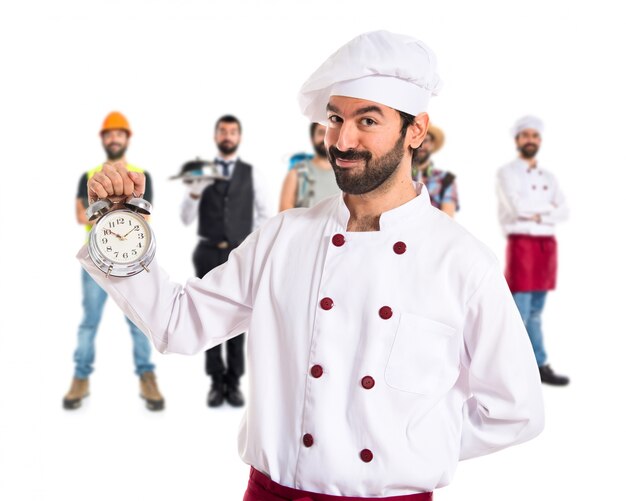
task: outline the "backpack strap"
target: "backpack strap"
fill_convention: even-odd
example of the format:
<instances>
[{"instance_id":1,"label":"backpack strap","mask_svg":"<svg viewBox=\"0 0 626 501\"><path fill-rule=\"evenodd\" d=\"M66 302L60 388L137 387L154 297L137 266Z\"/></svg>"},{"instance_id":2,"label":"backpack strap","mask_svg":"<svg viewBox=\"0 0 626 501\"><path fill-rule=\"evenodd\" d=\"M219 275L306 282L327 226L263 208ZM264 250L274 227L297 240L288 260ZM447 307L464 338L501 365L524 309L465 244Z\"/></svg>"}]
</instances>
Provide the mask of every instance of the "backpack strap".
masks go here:
<instances>
[{"instance_id":1,"label":"backpack strap","mask_svg":"<svg viewBox=\"0 0 626 501\"><path fill-rule=\"evenodd\" d=\"M446 192L448 188L452 185L456 177L453 173L449 172L447 172L442 181L439 196L440 203L442 203ZM458 202L457 204L457 210L459 209Z\"/></svg>"},{"instance_id":2,"label":"backpack strap","mask_svg":"<svg viewBox=\"0 0 626 501\"><path fill-rule=\"evenodd\" d=\"M440 193L440 197L442 200L447 190L452 184L454 181L456 176L453 174L449 172L447 172L442 181Z\"/></svg>"},{"instance_id":3,"label":"backpack strap","mask_svg":"<svg viewBox=\"0 0 626 501\"><path fill-rule=\"evenodd\" d=\"M309 188L311 184L309 165L307 159L303 161L299 162L293 167L297 172L298 185L296 201L295 207L307 207L310 196Z\"/></svg>"}]
</instances>

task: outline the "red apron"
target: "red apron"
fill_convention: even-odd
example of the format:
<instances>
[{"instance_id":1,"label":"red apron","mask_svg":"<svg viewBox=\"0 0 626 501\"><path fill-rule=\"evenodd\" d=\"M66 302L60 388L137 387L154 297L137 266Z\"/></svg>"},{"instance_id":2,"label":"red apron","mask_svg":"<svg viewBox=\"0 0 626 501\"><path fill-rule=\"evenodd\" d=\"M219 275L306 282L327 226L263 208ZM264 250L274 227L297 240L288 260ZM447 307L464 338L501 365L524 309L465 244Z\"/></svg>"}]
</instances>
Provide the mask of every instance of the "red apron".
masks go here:
<instances>
[{"instance_id":1,"label":"red apron","mask_svg":"<svg viewBox=\"0 0 626 501\"><path fill-rule=\"evenodd\" d=\"M557 264L557 242L553 236L534 236L513 234L508 236L508 240L506 252L506 265L505 276L512 293L553 290L556 286Z\"/></svg>"},{"instance_id":2,"label":"red apron","mask_svg":"<svg viewBox=\"0 0 626 501\"><path fill-rule=\"evenodd\" d=\"M251 467L250 479L247 490L242 501L338 501L342 500L353 501L379 501L383 500L390 501L432 501L432 492L381 498L360 498L337 496L314 493L285 487L272 481L270 478Z\"/></svg>"}]
</instances>

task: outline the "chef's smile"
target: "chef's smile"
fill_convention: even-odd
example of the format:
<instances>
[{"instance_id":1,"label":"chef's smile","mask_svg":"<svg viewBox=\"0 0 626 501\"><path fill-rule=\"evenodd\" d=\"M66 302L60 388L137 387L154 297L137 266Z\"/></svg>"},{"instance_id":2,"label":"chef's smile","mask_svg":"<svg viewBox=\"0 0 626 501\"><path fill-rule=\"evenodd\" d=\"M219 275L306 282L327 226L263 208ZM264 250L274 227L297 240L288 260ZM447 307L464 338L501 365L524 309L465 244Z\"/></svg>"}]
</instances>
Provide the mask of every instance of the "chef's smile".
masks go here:
<instances>
[{"instance_id":1,"label":"chef's smile","mask_svg":"<svg viewBox=\"0 0 626 501\"><path fill-rule=\"evenodd\" d=\"M340 157L336 157L335 161L336 165L342 168L353 168L360 165L363 165L364 161L359 159L355 160L345 160Z\"/></svg>"}]
</instances>

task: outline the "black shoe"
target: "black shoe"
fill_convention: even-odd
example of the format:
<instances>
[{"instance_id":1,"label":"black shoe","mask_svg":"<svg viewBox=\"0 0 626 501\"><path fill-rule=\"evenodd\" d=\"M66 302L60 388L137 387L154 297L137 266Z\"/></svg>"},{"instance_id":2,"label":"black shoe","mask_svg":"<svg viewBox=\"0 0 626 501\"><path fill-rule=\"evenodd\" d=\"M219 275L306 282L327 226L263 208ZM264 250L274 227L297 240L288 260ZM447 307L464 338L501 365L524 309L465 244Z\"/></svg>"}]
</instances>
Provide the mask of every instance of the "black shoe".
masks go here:
<instances>
[{"instance_id":1,"label":"black shoe","mask_svg":"<svg viewBox=\"0 0 626 501\"><path fill-rule=\"evenodd\" d=\"M240 407L245 404L245 400L242 392L240 391L238 382L236 383L230 383L226 385L226 392L225 397L227 401L231 406L236 407Z\"/></svg>"},{"instance_id":2,"label":"black shoe","mask_svg":"<svg viewBox=\"0 0 626 501\"><path fill-rule=\"evenodd\" d=\"M539 370L542 383L550 385L559 386L564 386L569 384L569 378L561 375L555 374L551 367L549 365L545 365L540 367L539 366Z\"/></svg>"},{"instance_id":3,"label":"black shoe","mask_svg":"<svg viewBox=\"0 0 626 501\"><path fill-rule=\"evenodd\" d=\"M224 401L225 391L225 386L222 377L214 377L208 396L207 401L207 405L210 407L218 407L222 405Z\"/></svg>"}]
</instances>

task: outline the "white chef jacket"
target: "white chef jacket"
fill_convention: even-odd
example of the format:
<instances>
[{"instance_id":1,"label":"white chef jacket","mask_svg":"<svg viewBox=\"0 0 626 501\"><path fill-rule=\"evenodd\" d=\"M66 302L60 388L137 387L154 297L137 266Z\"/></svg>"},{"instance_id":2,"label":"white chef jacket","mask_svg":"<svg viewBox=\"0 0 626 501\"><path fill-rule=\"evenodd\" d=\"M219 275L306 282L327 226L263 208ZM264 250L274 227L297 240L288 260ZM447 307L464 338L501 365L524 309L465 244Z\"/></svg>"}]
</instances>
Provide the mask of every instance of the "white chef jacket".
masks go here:
<instances>
[{"instance_id":1,"label":"white chef jacket","mask_svg":"<svg viewBox=\"0 0 626 501\"><path fill-rule=\"evenodd\" d=\"M92 264L84 247L78 255L83 265L161 352L195 354L248 330L249 398L238 441L242 459L284 486L326 494L360 497L393 496L433 490L449 483L459 460L483 455L535 437L543 428L543 408L539 376L529 339L494 255L452 219L431 206L426 189L420 184L421 194L407 203L381 215L379 232L346 232L349 213L341 195L329 198L310 209L291 209L271 219L230 254L229 262L182 286L169 281L166 273L153 262L149 271L129 278L107 278Z\"/></svg>"},{"instance_id":2,"label":"white chef jacket","mask_svg":"<svg viewBox=\"0 0 626 501\"><path fill-rule=\"evenodd\" d=\"M252 166L253 192L253 230L259 228L269 217L269 209L266 202L267 197L264 192L263 184L256 174L257 170ZM201 198L194 199L187 193L185 193L180 210L181 221L187 226L194 222L198 216ZM239 157L228 161L230 163L229 172L229 179L233 176ZM225 160L218 155L215 160Z\"/></svg>"},{"instance_id":3,"label":"white chef jacket","mask_svg":"<svg viewBox=\"0 0 626 501\"><path fill-rule=\"evenodd\" d=\"M555 225L567 219L569 212L564 196L559 187L555 176L539 165L531 169L526 161L519 158L500 168L497 175L498 213L501 226L505 235L518 234L537 236L552 236L555 232ZM536 214L541 214L541 222L530 221L522 219L531 217Z\"/></svg>"}]
</instances>

